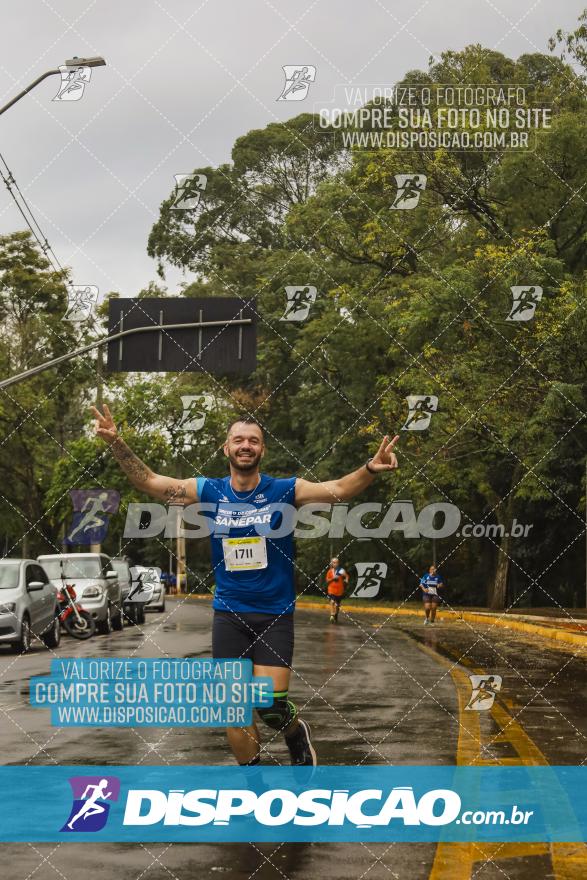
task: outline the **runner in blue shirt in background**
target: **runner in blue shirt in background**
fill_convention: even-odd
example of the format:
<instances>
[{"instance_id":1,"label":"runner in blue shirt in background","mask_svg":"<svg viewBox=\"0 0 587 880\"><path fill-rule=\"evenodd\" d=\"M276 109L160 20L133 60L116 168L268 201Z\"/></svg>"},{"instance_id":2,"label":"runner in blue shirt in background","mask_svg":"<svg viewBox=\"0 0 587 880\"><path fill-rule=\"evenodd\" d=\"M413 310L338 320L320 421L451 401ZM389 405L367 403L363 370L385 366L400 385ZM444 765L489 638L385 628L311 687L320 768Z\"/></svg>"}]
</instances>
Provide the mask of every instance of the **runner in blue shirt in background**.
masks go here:
<instances>
[{"instance_id":1,"label":"runner in blue shirt in background","mask_svg":"<svg viewBox=\"0 0 587 880\"><path fill-rule=\"evenodd\" d=\"M424 604L425 616L424 625L434 625L438 606L440 602L440 597L438 590L445 586L442 576L437 574L437 569L435 565L430 565L428 573L423 576L420 581L420 587L422 591L422 596Z\"/></svg>"},{"instance_id":2,"label":"runner in blue shirt in background","mask_svg":"<svg viewBox=\"0 0 587 880\"><path fill-rule=\"evenodd\" d=\"M103 414L93 407L96 434L108 443L114 456L134 487L160 500L188 505L199 501L210 506L212 561L216 584L212 641L213 658L251 658L254 676L270 677L273 681L273 706L258 710L259 718L270 728L283 734L293 765L313 765L317 763L308 723L300 718L295 705L288 697L294 642L293 615L295 604L293 524L285 521L293 508L312 503L332 503L349 500L368 487L376 474L398 468L394 448L400 436L384 437L375 456L358 469L338 479L315 483L296 477L276 478L260 473L259 466L265 452L263 427L251 417L241 416L229 425L223 451L229 463L230 475L220 478L175 479L156 474L136 456L119 435L108 407L104 405ZM243 765L259 764L261 745L256 723L246 727L228 727L227 733L230 746L238 762Z\"/></svg>"}]
</instances>

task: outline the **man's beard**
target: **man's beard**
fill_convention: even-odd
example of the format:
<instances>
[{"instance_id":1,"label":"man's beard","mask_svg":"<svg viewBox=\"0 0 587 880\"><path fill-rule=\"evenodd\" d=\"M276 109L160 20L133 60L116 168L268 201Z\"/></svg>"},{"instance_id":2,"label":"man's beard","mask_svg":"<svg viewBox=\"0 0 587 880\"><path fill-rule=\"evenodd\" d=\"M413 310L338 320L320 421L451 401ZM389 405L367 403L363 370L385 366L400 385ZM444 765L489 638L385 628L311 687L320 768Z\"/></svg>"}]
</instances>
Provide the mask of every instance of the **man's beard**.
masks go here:
<instances>
[{"instance_id":1,"label":"man's beard","mask_svg":"<svg viewBox=\"0 0 587 880\"><path fill-rule=\"evenodd\" d=\"M235 454L229 453L228 457L231 465L236 470L243 473L251 472L257 468L261 459L262 452L256 453L258 454L252 453L250 458L244 459L239 459Z\"/></svg>"}]
</instances>

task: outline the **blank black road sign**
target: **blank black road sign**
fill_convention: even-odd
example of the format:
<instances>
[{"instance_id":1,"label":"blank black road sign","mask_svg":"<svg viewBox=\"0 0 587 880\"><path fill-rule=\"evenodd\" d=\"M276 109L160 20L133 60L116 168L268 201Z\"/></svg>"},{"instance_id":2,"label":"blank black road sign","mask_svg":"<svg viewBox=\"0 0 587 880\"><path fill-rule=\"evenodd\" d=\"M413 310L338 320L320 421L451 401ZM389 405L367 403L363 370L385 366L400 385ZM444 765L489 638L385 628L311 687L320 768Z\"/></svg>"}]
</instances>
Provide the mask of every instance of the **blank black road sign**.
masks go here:
<instances>
[{"instance_id":1,"label":"blank black road sign","mask_svg":"<svg viewBox=\"0 0 587 880\"><path fill-rule=\"evenodd\" d=\"M174 297L170 298L110 298L108 336L139 327L154 327L153 332L141 332L108 343L107 369L112 372L130 371L135 372L207 372L215 375L250 374L256 368L256 317L255 300L247 302L235 297L210 297L200 298ZM228 322L221 326L209 326L159 331L157 326L210 321ZM229 322L248 319L251 323L230 326Z\"/></svg>"}]
</instances>

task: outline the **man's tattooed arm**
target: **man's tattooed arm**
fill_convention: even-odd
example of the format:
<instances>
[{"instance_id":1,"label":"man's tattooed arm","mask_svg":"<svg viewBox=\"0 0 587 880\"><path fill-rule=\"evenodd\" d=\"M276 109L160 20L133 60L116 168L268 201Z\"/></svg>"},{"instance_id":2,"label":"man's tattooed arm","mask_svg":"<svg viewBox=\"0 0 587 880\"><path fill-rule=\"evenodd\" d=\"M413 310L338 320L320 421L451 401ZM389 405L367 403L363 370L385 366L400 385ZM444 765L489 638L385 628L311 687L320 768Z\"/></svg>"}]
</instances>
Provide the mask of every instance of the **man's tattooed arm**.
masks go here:
<instances>
[{"instance_id":1,"label":"man's tattooed arm","mask_svg":"<svg viewBox=\"0 0 587 880\"><path fill-rule=\"evenodd\" d=\"M156 474L134 453L121 437L117 436L110 447L121 468L127 475L132 485L150 495L169 504L187 504L197 501L196 484L195 479L189 480L175 479Z\"/></svg>"},{"instance_id":2,"label":"man's tattooed arm","mask_svg":"<svg viewBox=\"0 0 587 880\"><path fill-rule=\"evenodd\" d=\"M187 490L184 484L183 486L180 481L176 481L169 484L164 491L164 496L167 503L174 504L181 504L185 502L187 498Z\"/></svg>"},{"instance_id":3,"label":"man's tattooed arm","mask_svg":"<svg viewBox=\"0 0 587 880\"><path fill-rule=\"evenodd\" d=\"M127 475L133 485L137 488L143 488L145 483L155 474L148 468L120 437L117 437L110 447L114 456L119 463L121 468Z\"/></svg>"},{"instance_id":4,"label":"man's tattooed arm","mask_svg":"<svg viewBox=\"0 0 587 880\"><path fill-rule=\"evenodd\" d=\"M104 403L102 412L95 407L91 407L95 420L94 426L96 435L106 442L133 486L153 497L168 503L189 504L198 500L196 482L194 478L185 480L166 477L155 473L133 452L119 435L111 413L108 406Z\"/></svg>"}]
</instances>

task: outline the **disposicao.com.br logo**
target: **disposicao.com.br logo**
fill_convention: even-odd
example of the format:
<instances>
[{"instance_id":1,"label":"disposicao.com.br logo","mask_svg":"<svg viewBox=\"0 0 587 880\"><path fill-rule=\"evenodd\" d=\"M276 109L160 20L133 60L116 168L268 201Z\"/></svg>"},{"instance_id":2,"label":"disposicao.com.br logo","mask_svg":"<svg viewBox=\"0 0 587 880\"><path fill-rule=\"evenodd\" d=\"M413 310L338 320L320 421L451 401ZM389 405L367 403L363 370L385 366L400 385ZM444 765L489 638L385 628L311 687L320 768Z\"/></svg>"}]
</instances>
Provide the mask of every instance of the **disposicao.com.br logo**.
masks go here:
<instances>
[{"instance_id":1,"label":"disposicao.com.br logo","mask_svg":"<svg viewBox=\"0 0 587 880\"><path fill-rule=\"evenodd\" d=\"M364 789L352 793L346 789L307 789L299 793L286 789L272 789L260 793L245 789L205 789L161 791L135 789L128 792L123 822L125 826L133 825L200 826L209 824L226 826L239 817L249 816L262 826L282 826L290 824L301 826L342 826L348 823L358 829L386 826L395 821L406 826L445 826L454 822L468 824L527 824L534 812L521 810L514 804L508 814L503 810L461 812L461 798L456 791L448 789L429 790L416 799L412 786L399 786L387 792L383 789Z\"/></svg>"},{"instance_id":2,"label":"disposicao.com.br logo","mask_svg":"<svg viewBox=\"0 0 587 880\"><path fill-rule=\"evenodd\" d=\"M317 842L550 841L587 841L587 766L522 766L492 767L430 766L323 766L311 767L169 766L68 766L0 766L0 788L12 794L0 802L0 842L18 841L189 842L313 841ZM39 793L51 792L51 808Z\"/></svg>"}]
</instances>

